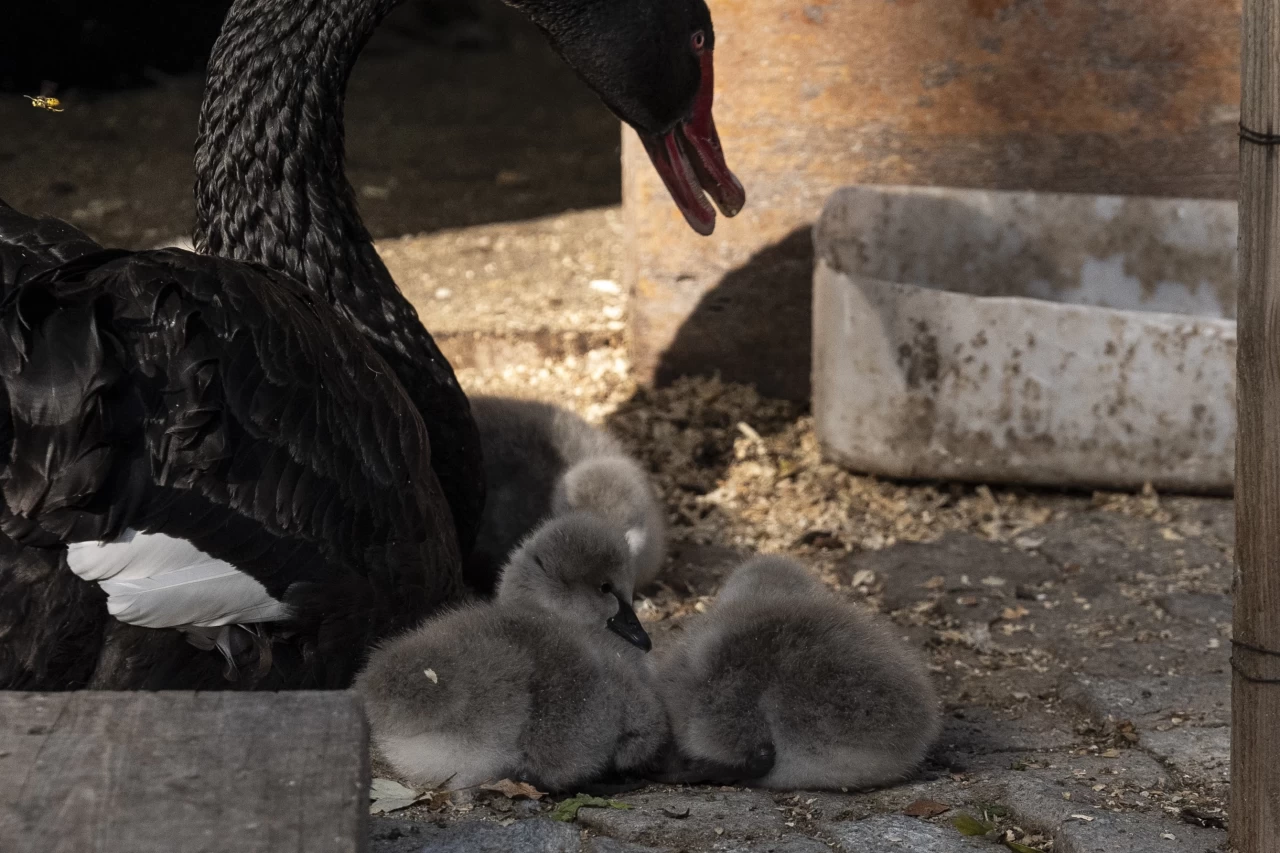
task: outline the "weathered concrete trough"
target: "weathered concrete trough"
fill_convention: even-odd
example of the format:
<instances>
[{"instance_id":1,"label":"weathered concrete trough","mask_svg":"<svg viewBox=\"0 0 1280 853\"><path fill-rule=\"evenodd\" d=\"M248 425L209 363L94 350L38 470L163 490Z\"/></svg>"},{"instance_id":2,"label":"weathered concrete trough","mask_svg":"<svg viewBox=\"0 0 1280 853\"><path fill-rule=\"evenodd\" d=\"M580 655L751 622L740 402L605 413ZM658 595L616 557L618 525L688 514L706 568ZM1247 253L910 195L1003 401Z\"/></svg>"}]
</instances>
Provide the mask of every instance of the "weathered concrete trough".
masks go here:
<instances>
[{"instance_id":1,"label":"weathered concrete trough","mask_svg":"<svg viewBox=\"0 0 1280 853\"><path fill-rule=\"evenodd\" d=\"M1235 416L1236 207L1232 202L1131 197L865 186L838 191L815 227L813 402L817 432L827 454L856 470L896 477L1129 489L1148 482L1164 490L1228 492L1233 483Z\"/></svg>"}]
</instances>

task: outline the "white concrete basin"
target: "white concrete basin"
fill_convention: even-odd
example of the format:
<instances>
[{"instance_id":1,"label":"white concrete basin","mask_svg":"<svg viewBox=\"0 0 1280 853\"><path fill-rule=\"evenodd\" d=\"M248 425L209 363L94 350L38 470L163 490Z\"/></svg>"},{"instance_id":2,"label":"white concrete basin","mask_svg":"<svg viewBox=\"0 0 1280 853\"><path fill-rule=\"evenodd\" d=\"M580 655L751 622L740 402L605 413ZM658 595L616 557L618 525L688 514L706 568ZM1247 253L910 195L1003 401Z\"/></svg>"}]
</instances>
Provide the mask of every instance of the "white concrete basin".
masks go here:
<instances>
[{"instance_id":1,"label":"white concrete basin","mask_svg":"<svg viewBox=\"0 0 1280 853\"><path fill-rule=\"evenodd\" d=\"M897 477L1131 489L1148 482L1164 490L1228 492L1233 482L1235 415L1236 206L1233 202L866 186L834 193L815 228L813 403L817 432L827 454L858 471Z\"/></svg>"}]
</instances>

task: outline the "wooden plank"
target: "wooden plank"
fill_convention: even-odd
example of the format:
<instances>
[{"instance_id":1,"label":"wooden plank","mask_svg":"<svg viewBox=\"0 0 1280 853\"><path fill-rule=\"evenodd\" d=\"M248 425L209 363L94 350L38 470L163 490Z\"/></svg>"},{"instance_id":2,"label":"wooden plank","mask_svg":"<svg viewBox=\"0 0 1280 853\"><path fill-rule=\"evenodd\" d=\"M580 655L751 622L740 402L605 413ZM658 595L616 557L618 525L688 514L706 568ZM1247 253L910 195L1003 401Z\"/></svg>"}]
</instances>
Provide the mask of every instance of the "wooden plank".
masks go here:
<instances>
[{"instance_id":1,"label":"wooden plank","mask_svg":"<svg viewBox=\"0 0 1280 853\"><path fill-rule=\"evenodd\" d=\"M248 693L124 693L90 692L50 694L0 692L0 849L8 853L276 853L285 849L318 853L353 853L367 849L369 769L367 728L357 698L344 692Z\"/></svg>"},{"instance_id":2,"label":"wooden plank","mask_svg":"<svg viewBox=\"0 0 1280 853\"><path fill-rule=\"evenodd\" d=\"M1237 532L1233 643L1231 798L1230 842L1238 853L1274 852L1280 837L1280 144L1280 55L1280 0L1247 0L1244 6L1240 158L1240 283L1238 313L1236 508Z\"/></svg>"},{"instance_id":3,"label":"wooden plank","mask_svg":"<svg viewBox=\"0 0 1280 853\"><path fill-rule=\"evenodd\" d=\"M808 229L832 191L854 183L899 183L982 188L1227 198L1236 194L1240 0L900 0L874 3L851 0L710 0L716 28L716 118L730 165L746 185L749 202L737 220L721 220L713 238L699 238L684 225L631 131L624 132L624 200L628 233L627 284L633 293L631 354L642 379L668 380L683 373L719 370L728 378L757 382L768 394L808 399L811 263Z\"/></svg>"}]
</instances>

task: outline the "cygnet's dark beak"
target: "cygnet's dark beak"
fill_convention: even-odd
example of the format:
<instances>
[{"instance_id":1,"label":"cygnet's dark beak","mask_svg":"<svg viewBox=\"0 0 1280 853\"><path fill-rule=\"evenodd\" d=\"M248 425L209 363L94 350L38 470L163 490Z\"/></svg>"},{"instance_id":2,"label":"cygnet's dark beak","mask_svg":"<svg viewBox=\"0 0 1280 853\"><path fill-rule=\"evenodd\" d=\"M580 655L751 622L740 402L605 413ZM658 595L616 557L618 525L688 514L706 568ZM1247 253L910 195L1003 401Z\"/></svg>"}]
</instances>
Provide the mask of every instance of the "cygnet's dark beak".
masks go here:
<instances>
[{"instance_id":1,"label":"cygnet's dark beak","mask_svg":"<svg viewBox=\"0 0 1280 853\"><path fill-rule=\"evenodd\" d=\"M607 620L607 627L627 641L646 652L651 651L652 643L650 638L643 628L630 603L618 597L619 607L617 614Z\"/></svg>"},{"instance_id":2,"label":"cygnet's dark beak","mask_svg":"<svg viewBox=\"0 0 1280 853\"><path fill-rule=\"evenodd\" d=\"M690 117L665 134L657 135L640 132L639 135L654 166L689 225L698 233L705 236L713 233L716 220L715 210L705 196L709 194L724 216L733 217L742 209L746 200L743 186L728 168L712 115L714 84L712 50L707 50L701 56L701 82Z\"/></svg>"}]
</instances>

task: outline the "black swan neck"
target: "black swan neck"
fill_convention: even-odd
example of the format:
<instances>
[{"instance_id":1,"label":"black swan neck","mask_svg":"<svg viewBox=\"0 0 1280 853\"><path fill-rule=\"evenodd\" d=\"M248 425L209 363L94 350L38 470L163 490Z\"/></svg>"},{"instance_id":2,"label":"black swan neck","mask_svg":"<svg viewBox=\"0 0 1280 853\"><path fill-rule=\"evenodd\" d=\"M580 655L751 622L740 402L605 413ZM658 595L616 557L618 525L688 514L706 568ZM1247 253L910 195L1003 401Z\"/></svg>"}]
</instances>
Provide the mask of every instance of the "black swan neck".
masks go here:
<instances>
[{"instance_id":1,"label":"black swan neck","mask_svg":"<svg viewBox=\"0 0 1280 853\"><path fill-rule=\"evenodd\" d=\"M298 279L382 343L391 345L406 322L421 328L413 309L400 293L373 248L371 238L360 217L344 164L344 99L349 76L357 57L380 22L402 0L235 0L211 56L196 151L196 248L204 252L263 264Z\"/></svg>"},{"instance_id":2,"label":"black swan neck","mask_svg":"<svg viewBox=\"0 0 1280 853\"><path fill-rule=\"evenodd\" d=\"M476 534L485 496L479 435L466 398L450 366L383 265L362 222L344 169L343 106L350 71L376 26L401 0L235 0L211 57L196 152L197 250L261 264L291 275L359 328L393 371L425 422L432 447L432 465L456 523L461 551L468 552Z\"/></svg>"}]
</instances>

